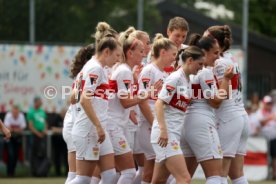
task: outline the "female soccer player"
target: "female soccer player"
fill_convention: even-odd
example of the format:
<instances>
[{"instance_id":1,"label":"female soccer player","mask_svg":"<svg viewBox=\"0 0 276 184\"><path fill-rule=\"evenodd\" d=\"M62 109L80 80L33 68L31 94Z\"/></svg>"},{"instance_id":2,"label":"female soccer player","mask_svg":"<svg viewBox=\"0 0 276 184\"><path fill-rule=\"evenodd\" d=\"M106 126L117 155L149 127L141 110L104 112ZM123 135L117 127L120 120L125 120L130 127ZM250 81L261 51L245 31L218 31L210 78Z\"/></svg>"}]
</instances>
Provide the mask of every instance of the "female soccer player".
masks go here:
<instances>
[{"instance_id":1,"label":"female soccer player","mask_svg":"<svg viewBox=\"0 0 276 184\"><path fill-rule=\"evenodd\" d=\"M139 120L140 112L138 105L134 105L136 106L133 106L130 112L130 118L128 122L128 130L126 133L126 137L130 146L130 147L133 152L133 156L136 163L138 167L138 170L136 171L136 175L133 181L133 184L140 184L142 180L142 176L143 172L144 164L145 157L140 145L138 137L138 132L140 128L139 123L138 125ZM136 31L134 27L127 28L127 32L133 33L135 33L131 35L133 36L142 42L144 47L144 54L143 58L145 58L149 52L150 50L150 39L148 33L147 33L143 31L137 30ZM133 70L134 86L134 94L137 94L138 90L138 78L140 74L143 67L143 65L141 64L139 65L134 66Z\"/></svg>"},{"instance_id":2,"label":"female soccer player","mask_svg":"<svg viewBox=\"0 0 276 184\"><path fill-rule=\"evenodd\" d=\"M217 88L216 81L212 69L216 60L219 56L219 46L215 39L207 38L202 38L198 35L194 35L190 41L190 45L195 45L202 49L205 53L204 68L195 75L192 80L192 87L193 95L191 104L188 108L185 115L183 131L182 147L186 160L187 167L192 177L199 162L200 163L204 171L205 176L207 180L206 183L221 183L220 173L222 168L222 154L218 134L216 129L214 108L218 108L221 103L227 96L229 82L233 75L233 67L228 68L223 77L219 91Z\"/></svg>"},{"instance_id":3,"label":"female soccer player","mask_svg":"<svg viewBox=\"0 0 276 184\"><path fill-rule=\"evenodd\" d=\"M71 104L68 109L64 118L63 129L63 137L67 145L68 153L68 162L69 170L67 178L65 183L67 184L70 181L75 178L76 172L76 151L72 138L71 133L75 118L75 114L76 108L75 110L75 105ZM93 44L91 44L80 49L76 55L71 67L71 76L74 80L75 79L77 75L81 70L86 62L91 59L95 52L95 48ZM74 85L73 83L73 87L74 89Z\"/></svg>"},{"instance_id":4,"label":"female soccer player","mask_svg":"<svg viewBox=\"0 0 276 184\"><path fill-rule=\"evenodd\" d=\"M177 53L177 49L175 44L167 38L164 38L162 34L157 34L154 40L152 48L153 57L153 61L149 64L144 67L141 73L138 81L139 85L139 90L146 91L151 91L151 98L139 104L142 115L140 118L140 129L138 134L140 145L145 155L146 159L144 167L143 182L150 183L152 176L154 164L155 154L150 141L151 128L154 116L154 105L157 99L158 93L161 89L163 82L168 75L164 70L164 68L171 65L175 61L175 57ZM152 89L155 89L154 94Z\"/></svg>"},{"instance_id":5,"label":"female soccer player","mask_svg":"<svg viewBox=\"0 0 276 184\"><path fill-rule=\"evenodd\" d=\"M240 70L238 64L233 57L228 51L231 45L232 41L232 36L231 31L229 26L225 25L223 26L213 26L208 28L204 35L208 37L216 39L219 44L222 53L220 57L216 62L214 69L214 73L218 81L219 85L221 85L226 69L230 66L234 65L234 76L231 80L229 88L231 88L231 92L227 100L223 101L220 107L216 111L217 124L218 128L218 132L222 148L223 154L223 159L222 182L223 184L227 183L227 175L229 174L233 184L241 184L248 183L246 178L244 176L243 169L244 157L246 153L246 142L248 138L248 116L245 110L243 102L242 95L241 75Z\"/></svg>"},{"instance_id":6,"label":"female soccer player","mask_svg":"<svg viewBox=\"0 0 276 184\"><path fill-rule=\"evenodd\" d=\"M116 176L116 172L114 167L114 154L110 139L104 128L106 127L107 117L107 113L106 109L108 104L106 91L108 88L108 84L107 77L104 70L105 65L110 67L120 60L122 51L121 47L117 40L107 31L104 25L98 25L97 32L101 32L104 36L102 38L96 45L96 54L92 59L88 61L79 74L77 78L80 84L80 101L76 104L77 111L76 120L72 130L73 140L76 147L77 171L77 175L75 179L70 182L70 184L90 184L92 173L98 163L101 170L102 183L113 183Z\"/></svg>"},{"instance_id":7,"label":"female soccer player","mask_svg":"<svg viewBox=\"0 0 276 184\"><path fill-rule=\"evenodd\" d=\"M177 60L184 64L175 72L170 75L166 80L158 96L158 99L155 105L156 109L156 117L152 127L151 140L156 156L156 160L154 168L154 173L152 183L157 183L158 175L168 170L173 175L176 180L176 183L190 183L190 176L188 172L183 154L180 148L180 137L181 131L184 121L184 117L186 109L190 102L191 98L190 81L189 77L192 73L194 75L202 68L204 59L204 54L202 50L195 46L191 46L185 49L181 49L178 53Z\"/></svg>"},{"instance_id":8,"label":"female soccer player","mask_svg":"<svg viewBox=\"0 0 276 184\"><path fill-rule=\"evenodd\" d=\"M133 95L134 87L134 82L132 70L135 65L140 65L144 54L144 50L143 43L134 36L136 33L128 30L119 36L119 40L122 45L123 49L123 57L122 62L118 64L112 73L109 84L111 91L113 95L110 95L108 102L108 114L109 118L107 127L115 153L115 159L116 167L121 174L117 184L131 183L135 177L136 173L132 152L129 146L129 144L126 138L127 125L129 120L130 110L129 108L134 106L140 103L146 99L142 98Z\"/></svg>"}]
</instances>

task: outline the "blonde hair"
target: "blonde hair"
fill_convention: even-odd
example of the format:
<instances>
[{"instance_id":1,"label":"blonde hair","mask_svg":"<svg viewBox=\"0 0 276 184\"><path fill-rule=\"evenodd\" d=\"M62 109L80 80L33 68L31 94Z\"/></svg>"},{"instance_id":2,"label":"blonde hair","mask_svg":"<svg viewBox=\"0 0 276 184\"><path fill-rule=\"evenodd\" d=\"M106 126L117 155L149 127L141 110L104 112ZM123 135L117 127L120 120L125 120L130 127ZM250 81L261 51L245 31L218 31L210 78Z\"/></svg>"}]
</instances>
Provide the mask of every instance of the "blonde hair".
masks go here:
<instances>
[{"instance_id":1,"label":"blonde hair","mask_svg":"<svg viewBox=\"0 0 276 184\"><path fill-rule=\"evenodd\" d=\"M174 46L176 47L175 43L174 43L170 40L169 39L164 37L161 33L157 33L154 39L152 49L152 56L155 58L159 58L160 54L160 50L163 49L167 50L173 47Z\"/></svg>"},{"instance_id":2,"label":"blonde hair","mask_svg":"<svg viewBox=\"0 0 276 184\"><path fill-rule=\"evenodd\" d=\"M112 28L108 23L104 22L99 22L96 27L96 33L93 35L91 35L95 38L96 44L98 44L102 38L107 37L112 37L116 38L118 34L117 31Z\"/></svg>"},{"instance_id":3,"label":"blonde hair","mask_svg":"<svg viewBox=\"0 0 276 184\"><path fill-rule=\"evenodd\" d=\"M138 31L133 27L129 27L127 30L121 33L120 33L119 37L119 41L121 44L123 48L123 52L125 57L126 57L127 51L130 50L134 50L138 44L138 43L140 40L135 36L139 35Z\"/></svg>"}]
</instances>

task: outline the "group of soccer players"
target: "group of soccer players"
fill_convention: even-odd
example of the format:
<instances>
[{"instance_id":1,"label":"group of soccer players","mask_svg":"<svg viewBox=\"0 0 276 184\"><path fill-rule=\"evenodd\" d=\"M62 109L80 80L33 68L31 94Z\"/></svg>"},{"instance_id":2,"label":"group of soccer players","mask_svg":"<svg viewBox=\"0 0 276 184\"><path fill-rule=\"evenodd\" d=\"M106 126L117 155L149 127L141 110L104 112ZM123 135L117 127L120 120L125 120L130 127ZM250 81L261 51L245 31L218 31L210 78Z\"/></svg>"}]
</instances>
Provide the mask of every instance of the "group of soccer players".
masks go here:
<instances>
[{"instance_id":1,"label":"group of soccer players","mask_svg":"<svg viewBox=\"0 0 276 184\"><path fill-rule=\"evenodd\" d=\"M119 33L105 22L99 22L96 28L95 39L95 44L89 45L80 49L72 63L71 75L74 79L72 94L70 98L71 104L65 116L64 123L63 135L68 147L68 155L69 171L66 184L140 184L155 183L182 184L190 183L199 163L202 167L208 184L226 184L228 175L234 184L243 184L248 183L243 173L243 161L245 153L245 146L248 135L247 120L247 115L244 109L241 94L241 82L239 69L235 60L228 51L232 42L231 30L228 25L220 26L211 26L203 34L191 34L188 45L183 44L189 31L188 21L181 17L174 17L168 24L167 33L168 39L158 32L152 43L146 32L130 27L124 32Z\"/></svg>"}]
</instances>

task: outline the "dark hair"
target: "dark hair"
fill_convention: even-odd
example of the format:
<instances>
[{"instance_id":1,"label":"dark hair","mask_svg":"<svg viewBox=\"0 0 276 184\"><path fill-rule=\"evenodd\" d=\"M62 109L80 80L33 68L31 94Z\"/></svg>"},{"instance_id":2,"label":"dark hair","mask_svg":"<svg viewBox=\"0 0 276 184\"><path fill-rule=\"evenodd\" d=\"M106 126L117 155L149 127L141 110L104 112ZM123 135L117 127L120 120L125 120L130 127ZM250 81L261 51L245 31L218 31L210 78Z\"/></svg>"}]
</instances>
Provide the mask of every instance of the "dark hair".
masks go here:
<instances>
[{"instance_id":1,"label":"dark hair","mask_svg":"<svg viewBox=\"0 0 276 184\"><path fill-rule=\"evenodd\" d=\"M175 17L171 19L170 20L168 26L168 30L172 31L178 29L184 30L185 31L189 31L189 26L187 21L182 17Z\"/></svg>"},{"instance_id":2,"label":"dark hair","mask_svg":"<svg viewBox=\"0 0 276 184\"><path fill-rule=\"evenodd\" d=\"M216 40L214 38L210 37L203 37L199 34L195 33L190 36L188 44L191 45L193 45L205 50L208 51L212 48L213 48L213 46L216 42Z\"/></svg>"},{"instance_id":3,"label":"dark hair","mask_svg":"<svg viewBox=\"0 0 276 184\"><path fill-rule=\"evenodd\" d=\"M176 59L177 62L175 62L175 68L179 67L178 66L178 61L181 59L183 62L184 64L187 59L187 58L192 57L194 61L195 60L196 60L203 57L204 55L204 53L201 48L200 48L196 46L190 46L184 49L180 49L177 54Z\"/></svg>"},{"instance_id":4,"label":"dark hair","mask_svg":"<svg viewBox=\"0 0 276 184\"><path fill-rule=\"evenodd\" d=\"M164 37L161 33L157 33L154 39L152 47L152 54L156 59L159 58L160 54L160 50L163 49L167 50L173 47L174 46L176 47L175 43L170 40L169 39Z\"/></svg>"},{"instance_id":5,"label":"dark hair","mask_svg":"<svg viewBox=\"0 0 276 184\"><path fill-rule=\"evenodd\" d=\"M92 59L91 58L95 53L95 48L94 44L91 44L81 48L78 52L73 60L72 64L71 65L71 72L70 77L74 79L81 70L88 60Z\"/></svg>"},{"instance_id":6,"label":"dark hair","mask_svg":"<svg viewBox=\"0 0 276 184\"><path fill-rule=\"evenodd\" d=\"M230 27L227 25L223 25L225 26L212 26L207 29L206 33L208 37L212 37L216 39L217 40L220 47L224 51L228 50L230 47L232 43L232 35Z\"/></svg>"}]
</instances>

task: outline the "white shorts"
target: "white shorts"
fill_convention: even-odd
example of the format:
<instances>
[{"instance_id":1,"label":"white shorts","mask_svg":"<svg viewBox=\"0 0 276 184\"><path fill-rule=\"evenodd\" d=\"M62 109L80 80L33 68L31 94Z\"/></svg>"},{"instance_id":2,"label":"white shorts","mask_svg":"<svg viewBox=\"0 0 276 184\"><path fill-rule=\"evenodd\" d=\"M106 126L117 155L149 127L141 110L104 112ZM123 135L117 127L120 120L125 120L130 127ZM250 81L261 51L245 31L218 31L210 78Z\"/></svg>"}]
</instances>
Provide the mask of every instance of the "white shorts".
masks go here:
<instances>
[{"instance_id":1,"label":"white shorts","mask_svg":"<svg viewBox=\"0 0 276 184\"><path fill-rule=\"evenodd\" d=\"M223 153L223 156L228 157L235 157L236 154L241 155L246 155L246 144L249 134L248 119L248 115L246 114L242 116L240 116L230 120L229 122L225 122L220 119L217 119L217 121L218 133Z\"/></svg>"},{"instance_id":2,"label":"white shorts","mask_svg":"<svg viewBox=\"0 0 276 184\"><path fill-rule=\"evenodd\" d=\"M64 127L62 132L63 138L66 143L68 152L72 152L76 151L76 148L73 142L72 135L71 133L72 129L69 130L67 127Z\"/></svg>"},{"instance_id":3,"label":"white shorts","mask_svg":"<svg viewBox=\"0 0 276 184\"><path fill-rule=\"evenodd\" d=\"M151 134L151 138L152 144L153 149L156 155L155 163L156 162L161 162L166 159L173 156L178 155L183 155L183 153L180 147L180 142L173 133L169 133L168 136L168 142L167 146L162 148L158 143L157 144L160 134L160 130L156 129L154 129Z\"/></svg>"},{"instance_id":4,"label":"white shorts","mask_svg":"<svg viewBox=\"0 0 276 184\"><path fill-rule=\"evenodd\" d=\"M129 145L128 141L126 137L126 130L122 129L121 127L115 126L107 126L107 130L110 137L111 142L115 153L115 155L121 155L132 151Z\"/></svg>"},{"instance_id":5,"label":"white shorts","mask_svg":"<svg viewBox=\"0 0 276 184\"><path fill-rule=\"evenodd\" d=\"M213 159L222 159L222 152L217 130L215 125L214 118L210 117L206 115L200 114L186 114L184 120L184 124L182 132L181 144L181 148L186 158L187 157L196 157L197 162Z\"/></svg>"},{"instance_id":6,"label":"white shorts","mask_svg":"<svg viewBox=\"0 0 276 184\"><path fill-rule=\"evenodd\" d=\"M76 147L76 159L79 160L99 160L99 157L105 155L109 154L114 153L113 148L111 143L110 138L107 132L105 132L105 139L103 143L101 144L98 143L98 137L96 132L91 133L91 132L85 137L83 137L75 135L72 136L74 143Z\"/></svg>"},{"instance_id":7,"label":"white shorts","mask_svg":"<svg viewBox=\"0 0 276 184\"><path fill-rule=\"evenodd\" d=\"M152 146L151 141L151 128L150 124L146 121L143 121L139 123L141 124L140 128L137 133L138 133L138 137L141 149L145 156L146 160L150 160L155 159L155 153Z\"/></svg>"},{"instance_id":8,"label":"white shorts","mask_svg":"<svg viewBox=\"0 0 276 184\"><path fill-rule=\"evenodd\" d=\"M142 154L143 152L140 146L139 140L138 137L138 130L136 131L132 131L128 130L127 132L126 130L126 138L133 153L134 154Z\"/></svg>"}]
</instances>

